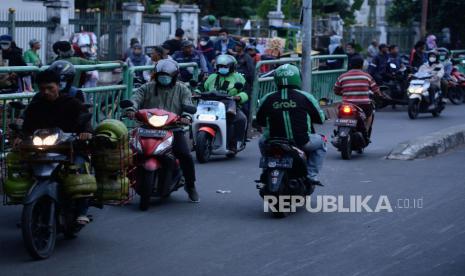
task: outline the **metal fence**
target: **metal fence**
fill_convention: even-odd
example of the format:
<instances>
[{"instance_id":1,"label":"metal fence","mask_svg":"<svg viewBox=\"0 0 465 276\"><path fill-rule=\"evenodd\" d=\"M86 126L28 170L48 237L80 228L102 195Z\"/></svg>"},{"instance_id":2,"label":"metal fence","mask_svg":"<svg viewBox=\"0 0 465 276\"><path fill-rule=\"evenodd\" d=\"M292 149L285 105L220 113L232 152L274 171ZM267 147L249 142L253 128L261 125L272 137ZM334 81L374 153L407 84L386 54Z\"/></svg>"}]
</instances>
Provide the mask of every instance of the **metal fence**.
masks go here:
<instances>
[{"instance_id":1,"label":"metal fence","mask_svg":"<svg viewBox=\"0 0 465 276\"><path fill-rule=\"evenodd\" d=\"M153 15L144 15L143 18L142 33L142 37L141 41L143 46L150 46L161 45L165 40L169 39L170 34L171 30L171 21L169 16Z\"/></svg>"},{"instance_id":2,"label":"metal fence","mask_svg":"<svg viewBox=\"0 0 465 276\"><path fill-rule=\"evenodd\" d=\"M323 55L321 56L312 56L312 91L309 92L314 95L316 99L325 99L329 103L339 102L341 98L333 94L333 86L338 76L347 71L348 60L346 55ZM264 77L259 76L258 73L262 66L266 66L275 67L282 64L291 63L300 66L301 62L301 58L287 58L285 59L262 61L258 62L256 66L256 77L253 84L252 98L250 115L252 120L255 115L258 107L260 103L260 99L267 94L277 90L272 76ZM343 59L343 65L340 69L334 70L323 70L325 64L328 59Z\"/></svg>"}]
</instances>

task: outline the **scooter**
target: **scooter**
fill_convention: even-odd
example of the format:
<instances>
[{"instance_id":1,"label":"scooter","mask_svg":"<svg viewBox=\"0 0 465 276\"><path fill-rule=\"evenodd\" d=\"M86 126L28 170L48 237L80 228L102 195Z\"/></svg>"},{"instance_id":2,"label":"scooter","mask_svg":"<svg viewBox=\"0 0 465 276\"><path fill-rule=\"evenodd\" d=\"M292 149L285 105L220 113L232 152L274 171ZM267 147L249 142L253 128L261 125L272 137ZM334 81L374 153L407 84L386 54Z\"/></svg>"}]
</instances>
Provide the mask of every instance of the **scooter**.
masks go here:
<instances>
[{"instance_id":1,"label":"scooter","mask_svg":"<svg viewBox=\"0 0 465 276\"><path fill-rule=\"evenodd\" d=\"M349 103L342 103L338 109L338 117L335 122L336 130L335 128L333 138L331 142L341 153L342 160L350 160L352 157L352 151L356 151L361 155L369 143L369 138L371 134L371 129L367 130L365 124L366 116L363 110L356 105Z\"/></svg>"},{"instance_id":2,"label":"scooter","mask_svg":"<svg viewBox=\"0 0 465 276\"><path fill-rule=\"evenodd\" d=\"M270 197L274 198L278 203L281 196L286 197L281 201L287 201L288 206L291 206L292 202L288 196L310 196L314 191L315 185L311 183L307 176L307 158L304 152L292 144L289 140L282 138L271 138L264 144L264 155L260 161L260 168L264 170L259 180L256 181L260 196L266 200ZM286 217L290 214L289 210L281 209L276 205L275 210L271 210L274 216L280 218Z\"/></svg>"},{"instance_id":3,"label":"scooter","mask_svg":"<svg viewBox=\"0 0 465 276\"><path fill-rule=\"evenodd\" d=\"M380 109L391 104L394 108L397 105L408 105L408 98L405 92L406 85L408 72L409 71L408 67L398 68L396 64L391 62L389 65L389 70L388 70L390 77L386 79L384 83L380 87L380 92L385 96L375 98L376 109Z\"/></svg>"},{"instance_id":4,"label":"scooter","mask_svg":"<svg viewBox=\"0 0 465 276\"><path fill-rule=\"evenodd\" d=\"M168 197L180 188L184 186L184 179L179 162L175 157L173 153L174 132L183 132L185 124L181 119L182 117L170 112L160 109L143 109L136 112L135 119L141 125L130 132L130 146L136 154L134 162L137 169L137 177L135 187L136 193L140 195L139 209L145 211L149 209L151 197L164 198ZM124 100L120 102L120 107L125 109L134 106L130 100ZM195 113L195 107L189 106L183 106L184 111L191 114Z\"/></svg>"},{"instance_id":5,"label":"scooter","mask_svg":"<svg viewBox=\"0 0 465 276\"><path fill-rule=\"evenodd\" d=\"M201 163L205 163L209 161L212 155L225 155L229 158L233 158L239 152L244 150L246 145L245 136L243 141L239 141L240 145L235 153L227 148L228 143L227 122L227 108L225 104L231 104L235 105L234 99L223 92L210 92L196 95L195 97L199 99L196 113L193 118L192 131L195 145L195 149L197 160Z\"/></svg>"},{"instance_id":6,"label":"scooter","mask_svg":"<svg viewBox=\"0 0 465 276\"><path fill-rule=\"evenodd\" d=\"M410 119L416 119L420 113L431 113L434 117L438 117L445 107L441 90L439 88L434 94L434 100L435 108L432 110L429 109L430 104L432 104L429 96L430 80L433 76L429 73L421 72L417 72L410 83L408 90L408 95L409 99L408 106L408 115Z\"/></svg>"},{"instance_id":7,"label":"scooter","mask_svg":"<svg viewBox=\"0 0 465 276\"><path fill-rule=\"evenodd\" d=\"M464 102L465 102L465 74L462 73L454 66L451 73L451 77L452 77L448 84L449 86L448 95L447 95L452 104L459 105Z\"/></svg>"}]
</instances>

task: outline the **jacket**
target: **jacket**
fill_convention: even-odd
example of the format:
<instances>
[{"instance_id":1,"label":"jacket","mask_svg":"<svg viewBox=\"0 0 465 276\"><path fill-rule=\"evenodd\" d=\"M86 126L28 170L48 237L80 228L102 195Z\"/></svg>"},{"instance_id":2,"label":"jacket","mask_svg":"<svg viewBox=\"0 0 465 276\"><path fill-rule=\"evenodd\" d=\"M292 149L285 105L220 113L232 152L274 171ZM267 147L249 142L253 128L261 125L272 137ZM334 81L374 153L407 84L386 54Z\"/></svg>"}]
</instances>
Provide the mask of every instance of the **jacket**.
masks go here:
<instances>
[{"instance_id":1,"label":"jacket","mask_svg":"<svg viewBox=\"0 0 465 276\"><path fill-rule=\"evenodd\" d=\"M424 64L419 68L419 72L431 73L432 77L431 80L431 84L433 85L440 86L440 82L445 73L444 68L444 66L440 63L434 63L430 65L428 62ZM437 69L439 70L434 70Z\"/></svg>"},{"instance_id":2,"label":"jacket","mask_svg":"<svg viewBox=\"0 0 465 276\"><path fill-rule=\"evenodd\" d=\"M226 51L224 52L222 48L222 40L219 39L215 42L214 47L215 52L217 55L222 54L231 54L227 52L229 51L227 50L232 50L234 47L236 43L233 39L229 38L228 39L226 43Z\"/></svg>"},{"instance_id":3,"label":"jacket","mask_svg":"<svg viewBox=\"0 0 465 276\"><path fill-rule=\"evenodd\" d=\"M75 98L67 95L61 95L53 102L48 101L39 93L30 104L29 104L24 113L24 117L23 130L24 134L28 136L32 135L35 130L51 128L59 128L65 132L73 133L92 132L90 121L83 125L79 123L80 116L88 112L82 102Z\"/></svg>"},{"instance_id":4,"label":"jacket","mask_svg":"<svg viewBox=\"0 0 465 276\"><path fill-rule=\"evenodd\" d=\"M175 62L180 63L186 63L195 62L198 66L199 69L201 73L208 73L208 70L207 63L202 53L196 50L194 50L192 56L187 56L181 51L176 52L172 57ZM180 80L186 82L187 82L193 78L193 72L189 70L192 68L181 68L180 71Z\"/></svg>"},{"instance_id":5,"label":"jacket","mask_svg":"<svg viewBox=\"0 0 465 276\"><path fill-rule=\"evenodd\" d=\"M243 104L248 101L248 97L247 93L239 91L234 87L235 83L241 83L245 86L245 80L242 75L236 72L226 76L222 76L216 73L209 76L204 85L205 90L206 92L217 91L226 91L229 96L239 96L241 99L240 104Z\"/></svg>"},{"instance_id":6,"label":"jacket","mask_svg":"<svg viewBox=\"0 0 465 276\"><path fill-rule=\"evenodd\" d=\"M171 88L158 87L156 82L151 81L138 88L132 95L131 100L134 105L131 109L135 111L142 109L158 108L180 115L183 113L182 104L186 105L193 106L191 92L187 86L183 82L178 82Z\"/></svg>"},{"instance_id":7,"label":"jacket","mask_svg":"<svg viewBox=\"0 0 465 276\"><path fill-rule=\"evenodd\" d=\"M258 124L266 127L264 134L265 138L274 137L286 138L294 142L299 147L304 146L309 140L309 134L313 133L313 123L322 124L325 120L325 116L323 111L320 107L317 100L309 93L295 89L284 89L266 95L260 100L261 104L256 115L256 119Z\"/></svg>"}]
</instances>

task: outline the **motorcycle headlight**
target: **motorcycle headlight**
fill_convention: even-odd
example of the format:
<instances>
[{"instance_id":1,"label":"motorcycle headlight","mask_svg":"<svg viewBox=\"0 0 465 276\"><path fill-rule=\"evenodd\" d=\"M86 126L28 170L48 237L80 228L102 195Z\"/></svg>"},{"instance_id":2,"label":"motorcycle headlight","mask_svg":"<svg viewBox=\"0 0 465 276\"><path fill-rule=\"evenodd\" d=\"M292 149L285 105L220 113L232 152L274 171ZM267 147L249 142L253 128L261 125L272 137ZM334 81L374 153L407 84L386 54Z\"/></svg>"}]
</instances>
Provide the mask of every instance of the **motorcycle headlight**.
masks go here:
<instances>
[{"instance_id":1,"label":"motorcycle headlight","mask_svg":"<svg viewBox=\"0 0 465 276\"><path fill-rule=\"evenodd\" d=\"M55 144L57 141L59 136L58 133L55 133L42 138L38 136L34 136L33 139L33 145L38 146L48 146L55 145Z\"/></svg>"},{"instance_id":2,"label":"motorcycle headlight","mask_svg":"<svg viewBox=\"0 0 465 276\"><path fill-rule=\"evenodd\" d=\"M410 87L408 90L409 93L416 94L421 94L423 92L423 88L421 87Z\"/></svg>"},{"instance_id":3,"label":"motorcycle headlight","mask_svg":"<svg viewBox=\"0 0 465 276\"><path fill-rule=\"evenodd\" d=\"M166 150L166 149L172 145L173 140L173 136L170 137L158 145L158 146L155 150L153 154L156 155L161 153Z\"/></svg>"},{"instance_id":4,"label":"motorcycle headlight","mask_svg":"<svg viewBox=\"0 0 465 276\"><path fill-rule=\"evenodd\" d=\"M203 121L214 121L216 120L216 116L212 114L202 114L198 115L198 120Z\"/></svg>"},{"instance_id":5,"label":"motorcycle headlight","mask_svg":"<svg viewBox=\"0 0 465 276\"><path fill-rule=\"evenodd\" d=\"M167 121L169 117L168 115L159 116L157 115L152 115L149 119L149 123L154 127L160 127L164 125Z\"/></svg>"}]
</instances>

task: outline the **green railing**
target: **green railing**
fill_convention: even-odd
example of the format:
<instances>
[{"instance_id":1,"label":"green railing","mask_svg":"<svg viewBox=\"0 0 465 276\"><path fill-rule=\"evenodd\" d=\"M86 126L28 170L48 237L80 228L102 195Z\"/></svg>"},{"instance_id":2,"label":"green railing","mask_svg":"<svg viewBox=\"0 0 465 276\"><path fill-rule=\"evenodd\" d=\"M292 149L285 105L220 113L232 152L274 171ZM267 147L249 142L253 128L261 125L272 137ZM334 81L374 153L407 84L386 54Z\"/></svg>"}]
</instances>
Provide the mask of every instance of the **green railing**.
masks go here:
<instances>
[{"instance_id":1,"label":"green railing","mask_svg":"<svg viewBox=\"0 0 465 276\"><path fill-rule=\"evenodd\" d=\"M339 97L334 95L333 90L333 86L338 76L347 71L348 60L346 55L321 55L321 56L312 56L312 91L309 91L318 99L327 99L330 103L340 101ZM300 66L301 62L301 58L285 58L285 59L262 61L258 62L256 66L256 77L253 84L251 111L250 113L251 119L255 116L259 103L260 99L267 94L277 90L272 76L268 77L261 77L258 75L259 71L262 66L272 66L290 63ZM319 68L323 68L327 60L334 60L337 59L343 59L343 64L341 69L333 70L319 70Z\"/></svg>"}]
</instances>

